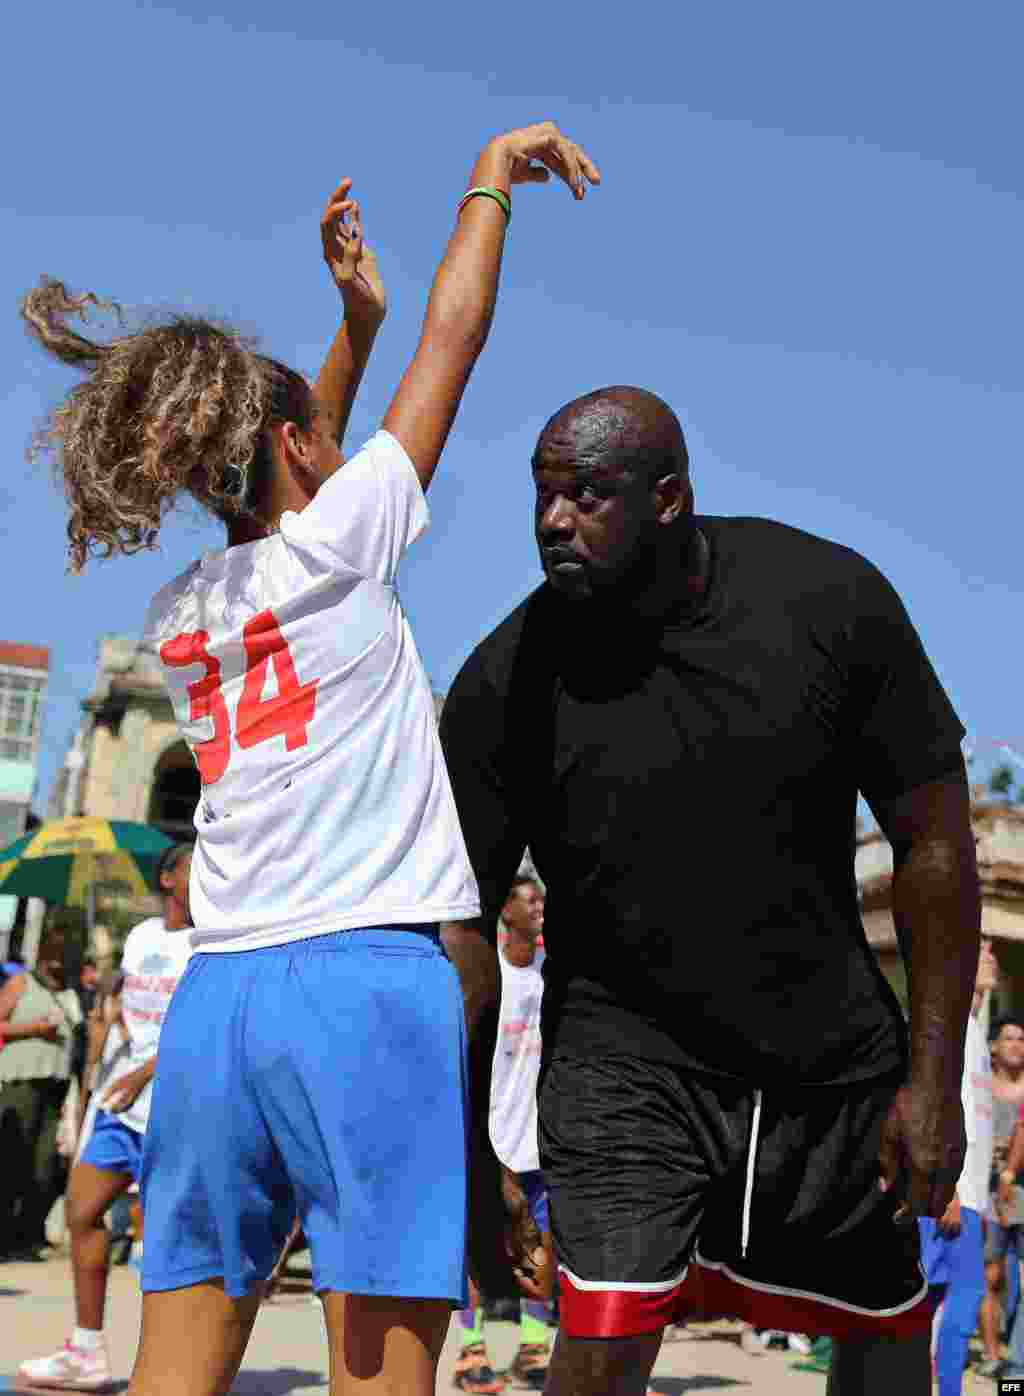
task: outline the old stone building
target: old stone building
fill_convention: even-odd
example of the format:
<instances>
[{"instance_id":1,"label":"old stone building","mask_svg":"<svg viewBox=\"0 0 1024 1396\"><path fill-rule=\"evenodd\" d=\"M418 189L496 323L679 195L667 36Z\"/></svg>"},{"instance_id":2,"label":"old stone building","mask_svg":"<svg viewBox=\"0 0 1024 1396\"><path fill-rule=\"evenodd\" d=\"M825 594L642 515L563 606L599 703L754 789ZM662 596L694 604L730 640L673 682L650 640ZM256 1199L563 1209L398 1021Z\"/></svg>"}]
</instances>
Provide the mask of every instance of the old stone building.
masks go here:
<instances>
[{"instance_id":1,"label":"old stone building","mask_svg":"<svg viewBox=\"0 0 1024 1396\"><path fill-rule=\"evenodd\" d=\"M989 798L981 787L972 790L972 818L982 891L982 933L991 937L1002 972L1002 981L990 1007L994 1016L1011 1011L1024 1013L1024 808ZM880 965L903 1002L906 998L906 974L899 950L892 915L892 855L890 846L878 830L860 836L856 860L856 871L866 933Z\"/></svg>"}]
</instances>

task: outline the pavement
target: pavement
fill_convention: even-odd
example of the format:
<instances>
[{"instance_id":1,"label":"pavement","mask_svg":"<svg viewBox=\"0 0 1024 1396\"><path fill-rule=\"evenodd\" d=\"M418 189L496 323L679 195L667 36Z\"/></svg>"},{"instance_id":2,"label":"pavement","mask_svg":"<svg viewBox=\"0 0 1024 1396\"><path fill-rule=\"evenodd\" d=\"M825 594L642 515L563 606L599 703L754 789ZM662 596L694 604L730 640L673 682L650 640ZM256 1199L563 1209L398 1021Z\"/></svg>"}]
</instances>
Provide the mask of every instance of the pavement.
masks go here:
<instances>
[{"instance_id":1,"label":"pavement","mask_svg":"<svg viewBox=\"0 0 1024 1396\"><path fill-rule=\"evenodd\" d=\"M668 1396L700 1392L755 1393L759 1396L825 1396L825 1375L795 1371L796 1354L771 1351L753 1357L740 1349L738 1324L723 1321L692 1326L693 1340L662 1345L651 1386ZM240 1396L313 1396L328 1389L326 1348L319 1302L313 1302L300 1264L286 1277L278 1297L262 1309L233 1392ZM59 1255L42 1263L0 1263L0 1392L13 1390L13 1373L21 1360L58 1350L74 1325L74 1313L69 1259ZM117 1392L125 1389L135 1353L141 1308L137 1274L128 1266L118 1266L111 1273L106 1327ZM492 1362L500 1371L511 1363L517 1346L518 1328L510 1322L487 1322L486 1335ZM452 1392L452 1375L457 1352L453 1323L442 1355L436 1391ZM995 1384L971 1374L965 1378L964 1392L979 1396L996 1391Z\"/></svg>"}]
</instances>

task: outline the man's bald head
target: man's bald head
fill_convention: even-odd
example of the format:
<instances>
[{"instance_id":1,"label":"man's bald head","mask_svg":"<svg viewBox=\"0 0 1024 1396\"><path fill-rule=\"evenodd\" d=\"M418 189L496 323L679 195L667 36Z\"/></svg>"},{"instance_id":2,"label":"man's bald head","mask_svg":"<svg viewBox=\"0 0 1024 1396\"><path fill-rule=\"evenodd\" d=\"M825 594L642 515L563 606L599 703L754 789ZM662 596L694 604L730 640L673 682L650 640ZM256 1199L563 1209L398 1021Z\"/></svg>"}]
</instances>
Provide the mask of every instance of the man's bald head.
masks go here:
<instances>
[{"instance_id":1,"label":"man's bald head","mask_svg":"<svg viewBox=\"0 0 1024 1396\"><path fill-rule=\"evenodd\" d=\"M668 405L654 394L635 387L615 386L594 391L567 404L548 421L540 436L531 462L536 494L535 533L547 579L555 590L576 602L595 598L636 599L665 586L676 593L690 584L677 574L688 567L697 534L685 441L679 421Z\"/></svg>"},{"instance_id":2,"label":"man's bald head","mask_svg":"<svg viewBox=\"0 0 1024 1396\"><path fill-rule=\"evenodd\" d=\"M551 455L562 456L571 453L579 468L598 464L627 471L649 484L671 474L688 480L688 454L681 424L672 409L654 393L632 386L612 386L593 391L568 403L550 418L540 434L534 460Z\"/></svg>"}]
</instances>

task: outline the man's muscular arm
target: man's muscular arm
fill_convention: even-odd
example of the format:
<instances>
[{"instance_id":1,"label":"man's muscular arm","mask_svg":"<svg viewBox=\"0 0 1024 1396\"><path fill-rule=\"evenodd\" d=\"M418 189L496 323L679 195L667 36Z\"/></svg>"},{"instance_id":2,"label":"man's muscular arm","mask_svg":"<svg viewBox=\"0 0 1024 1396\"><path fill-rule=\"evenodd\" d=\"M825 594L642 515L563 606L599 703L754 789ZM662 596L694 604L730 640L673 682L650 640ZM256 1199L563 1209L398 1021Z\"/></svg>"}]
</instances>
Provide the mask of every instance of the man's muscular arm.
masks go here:
<instances>
[{"instance_id":1,"label":"man's muscular arm","mask_svg":"<svg viewBox=\"0 0 1024 1396\"><path fill-rule=\"evenodd\" d=\"M441 927L441 939L447 954L458 972L463 995L467 1030L472 1047L481 1019L498 1004L500 993L500 973L495 945L484 933L481 919L472 921L443 923Z\"/></svg>"},{"instance_id":2,"label":"man's muscular arm","mask_svg":"<svg viewBox=\"0 0 1024 1396\"><path fill-rule=\"evenodd\" d=\"M874 811L894 851L893 918L908 974L910 997L910 1063L908 1080L894 1104L883 1139L883 1175L888 1186L903 1185L909 1210L921 1215L941 1218L952 1198L963 1163L965 1138L960 1097L966 1027L971 1008L979 951L980 898L966 774L963 770L879 805Z\"/></svg>"}]
</instances>

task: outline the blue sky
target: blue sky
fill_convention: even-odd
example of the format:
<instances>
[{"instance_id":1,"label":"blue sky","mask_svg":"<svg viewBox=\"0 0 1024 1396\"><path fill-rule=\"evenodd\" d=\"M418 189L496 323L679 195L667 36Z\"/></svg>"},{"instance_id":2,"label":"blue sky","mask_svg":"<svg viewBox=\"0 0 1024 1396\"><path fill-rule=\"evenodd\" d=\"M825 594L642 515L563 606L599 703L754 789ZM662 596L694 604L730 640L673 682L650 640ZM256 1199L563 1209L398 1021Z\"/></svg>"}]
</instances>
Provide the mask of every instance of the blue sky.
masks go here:
<instances>
[{"instance_id":1,"label":"blue sky","mask_svg":"<svg viewBox=\"0 0 1024 1396\"><path fill-rule=\"evenodd\" d=\"M150 594L218 535L188 509L166 527L158 554L91 565L80 579L64 575L62 502L44 472L22 460L33 425L74 379L27 344L15 314L16 298L44 272L133 305L216 311L260 331L267 349L313 373L337 326L338 304L319 254L318 216L327 193L351 173L391 297L391 311L353 418L349 449L373 430L414 347L428 288L476 149L498 130L552 116L601 164L605 184L579 207L559 188L524 189L517 197L496 322L430 495L434 526L406 562L400 585L432 682L444 689L473 644L540 580L531 537L530 451L544 419L572 396L623 381L656 390L676 408L688 433L698 505L707 513L768 515L847 543L880 564L901 592L986 764L1003 738L1024 747L1021 547L1024 540L1020 249L1024 246L1024 178L1020 166L1022 13L1018 5L661 3L381 6L113 0L87 7L58 0L7 14L0 100L6 155L0 202L3 474L0 478L0 576L8 603L0 638L49 644L54 665L36 805L42 806L92 680L99 635L139 630Z\"/></svg>"}]
</instances>

